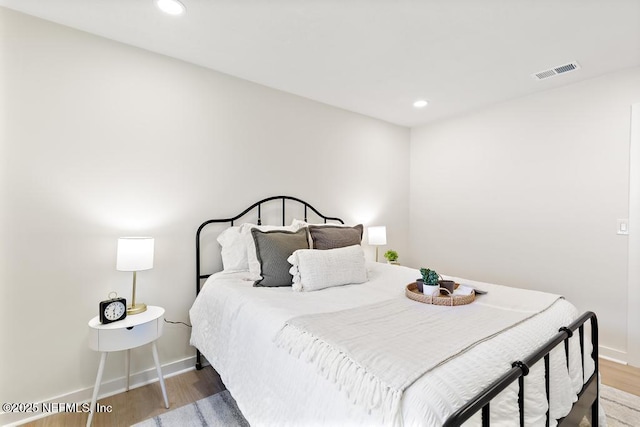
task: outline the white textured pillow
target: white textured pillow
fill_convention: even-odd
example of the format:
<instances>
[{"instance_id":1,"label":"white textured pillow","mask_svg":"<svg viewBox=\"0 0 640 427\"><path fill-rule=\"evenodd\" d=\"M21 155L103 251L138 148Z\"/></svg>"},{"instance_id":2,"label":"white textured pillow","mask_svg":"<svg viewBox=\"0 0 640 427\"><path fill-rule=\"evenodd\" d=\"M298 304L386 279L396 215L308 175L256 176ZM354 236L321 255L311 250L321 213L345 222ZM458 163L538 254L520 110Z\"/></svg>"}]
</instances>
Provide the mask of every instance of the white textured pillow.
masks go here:
<instances>
[{"instance_id":1,"label":"white textured pillow","mask_svg":"<svg viewBox=\"0 0 640 427\"><path fill-rule=\"evenodd\" d=\"M287 259L292 266L290 272L293 277L293 291L312 291L340 285L363 283L367 281L364 252L360 244L346 247L326 250L303 249L297 250Z\"/></svg>"}]
</instances>

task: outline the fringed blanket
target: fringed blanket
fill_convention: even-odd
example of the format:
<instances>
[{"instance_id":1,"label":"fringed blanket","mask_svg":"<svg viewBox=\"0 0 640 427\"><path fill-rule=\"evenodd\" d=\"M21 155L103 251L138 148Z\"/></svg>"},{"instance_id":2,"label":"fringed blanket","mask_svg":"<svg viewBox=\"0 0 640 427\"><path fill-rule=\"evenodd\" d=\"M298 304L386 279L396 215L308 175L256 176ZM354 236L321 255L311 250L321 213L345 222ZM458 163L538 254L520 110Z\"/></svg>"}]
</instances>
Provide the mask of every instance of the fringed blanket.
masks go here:
<instances>
[{"instance_id":1,"label":"fringed blanket","mask_svg":"<svg viewBox=\"0 0 640 427\"><path fill-rule=\"evenodd\" d=\"M466 306L448 307L424 304L404 298L395 299L343 311L301 316L288 320L275 338L276 345L287 349L294 356L315 364L321 374L344 391L352 402L380 414L383 423L402 424L400 407L403 391L424 374L451 358L548 308L561 297L542 293L538 298L528 302L524 311L520 300L518 310L475 303Z\"/></svg>"}]
</instances>

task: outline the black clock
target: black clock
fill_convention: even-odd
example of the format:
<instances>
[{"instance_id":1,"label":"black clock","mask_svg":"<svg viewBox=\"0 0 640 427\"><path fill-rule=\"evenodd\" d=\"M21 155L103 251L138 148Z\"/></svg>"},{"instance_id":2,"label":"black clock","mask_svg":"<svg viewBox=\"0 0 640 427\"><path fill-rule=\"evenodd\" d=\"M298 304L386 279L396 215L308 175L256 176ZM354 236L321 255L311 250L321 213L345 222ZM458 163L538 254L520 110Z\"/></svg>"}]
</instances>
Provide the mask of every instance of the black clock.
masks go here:
<instances>
[{"instance_id":1,"label":"black clock","mask_svg":"<svg viewBox=\"0 0 640 427\"><path fill-rule=\"evenodd\" d=\"M100 323L106 324L121 320L125 318L127 314L126 305L126 299L117 297L116 293L116 297L103 301L99 302L99 315ZM108 295L110 296L116 292L114 292Z\"/></svg>"}]
</instances>

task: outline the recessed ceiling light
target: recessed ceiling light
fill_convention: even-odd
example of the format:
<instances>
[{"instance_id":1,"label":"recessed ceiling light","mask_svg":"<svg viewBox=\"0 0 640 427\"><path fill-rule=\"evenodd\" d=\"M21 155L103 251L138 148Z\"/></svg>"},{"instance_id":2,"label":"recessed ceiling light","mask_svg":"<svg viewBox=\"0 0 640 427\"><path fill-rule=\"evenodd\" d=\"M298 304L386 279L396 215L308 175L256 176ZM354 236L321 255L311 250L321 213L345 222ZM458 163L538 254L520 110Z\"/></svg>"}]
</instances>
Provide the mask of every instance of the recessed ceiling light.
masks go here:
<instances>
[{"instance_id":1,"label":"recessed ceiling light","mask_svg":"<svg viewBox=\"0 0 640 427\"><path fill-rule=\"evenodd\" d=\"M164 12L171 15L179 15L183 14L186 10L186 8L180 1L176 0L155 0L156 5Z\"/></svg>"},{"instance_id":2,"label":"recessed ceiling light","mask_svg":"<svg viewBox=\"0 0 640 427\"><path fill-rule=\"evenodd\" d=\"M417 108L422 108L428 105L428 101L424 100L418 100L413 103L413 106Z\"/></svg>"}]
</instances>

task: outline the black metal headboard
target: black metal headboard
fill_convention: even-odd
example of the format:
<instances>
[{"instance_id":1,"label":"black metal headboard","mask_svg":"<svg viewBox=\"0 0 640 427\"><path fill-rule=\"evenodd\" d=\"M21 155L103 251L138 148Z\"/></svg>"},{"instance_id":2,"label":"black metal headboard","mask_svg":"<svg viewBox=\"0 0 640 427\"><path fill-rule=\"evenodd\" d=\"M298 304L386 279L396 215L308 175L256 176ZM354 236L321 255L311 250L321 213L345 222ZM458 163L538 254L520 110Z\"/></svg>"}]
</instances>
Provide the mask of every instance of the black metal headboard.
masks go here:
<instances>
[{"instance_id":1,"label":"black metal headboard","mask_svg":"<svg viewBox=\"0 0 640 427\"><path fill-rule=\"evenodd\" d=\"M208 225L213 224L228 223L230 227L239 219L243 217L253 210L257 210L257 214L256 225L262 225L262 205L269 202L281 200L281 225L285 225L286 217L286 200L296 202L304 207L304 221L307 222L307 216L309 209L325 222L330 221L337 221L344 224L343 220L339 218L326 216L321 213L315 208L308 203L300 199L289 196L273 196L261 200L253 204L238 214L229 218L211 219L204 222L198 227L196 235L196 295L200 292L201 280L208 278L212 274L202 274L201 269L201 236L203 229Z\"/></svg>"}]
</instances>

